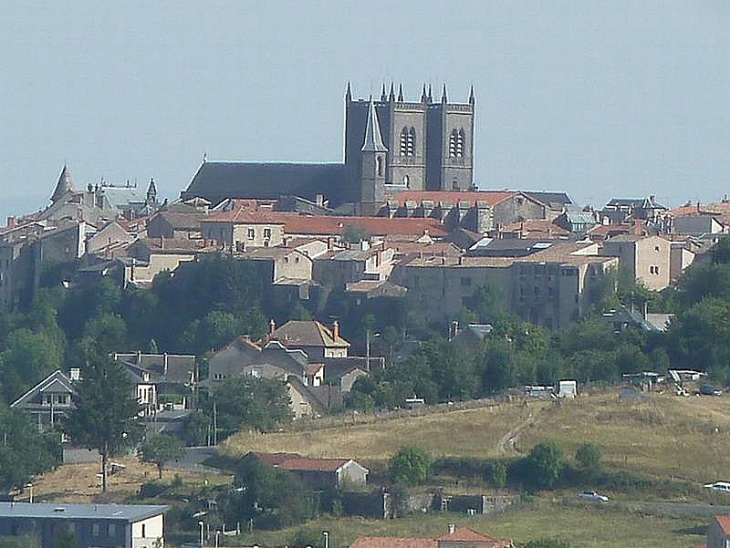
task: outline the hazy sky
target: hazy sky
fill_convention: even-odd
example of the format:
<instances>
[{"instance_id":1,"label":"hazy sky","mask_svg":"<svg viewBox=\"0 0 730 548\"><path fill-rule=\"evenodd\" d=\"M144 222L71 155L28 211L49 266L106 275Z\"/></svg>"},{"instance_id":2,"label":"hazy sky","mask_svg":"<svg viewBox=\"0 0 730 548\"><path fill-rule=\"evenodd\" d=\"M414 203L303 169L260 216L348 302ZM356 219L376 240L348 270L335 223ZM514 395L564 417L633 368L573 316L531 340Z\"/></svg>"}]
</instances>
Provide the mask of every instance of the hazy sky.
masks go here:
<instances>
[{"instance_id":1,"label":"hazy sky","mask_svg":"<svg viewBox=\"0 0 730 548\"><path fill-rule=\"evenodd\" d=\"M210 160L342 161L343 93L349 79L355 96L378 95L382 81L403 83L407 98L418 99L423 81L439 90L446 81L450 99L465 101L473 83L477 98L475 180L482 189L510 188L567 190L577 202L600 205L613 195L641 197L655 192L659 200L673 206L690 199L717 200L730 191L730 3L725 0L486 1L350 2L336 1L203 2L107 1L41 2L2 0L0 4L0 215L30 211L46 204L64 162L68 162L76 187L101 180L145 184L153 176L163 196L176 197L189 182L206 151Z\"/></svg>"}]
</instances>

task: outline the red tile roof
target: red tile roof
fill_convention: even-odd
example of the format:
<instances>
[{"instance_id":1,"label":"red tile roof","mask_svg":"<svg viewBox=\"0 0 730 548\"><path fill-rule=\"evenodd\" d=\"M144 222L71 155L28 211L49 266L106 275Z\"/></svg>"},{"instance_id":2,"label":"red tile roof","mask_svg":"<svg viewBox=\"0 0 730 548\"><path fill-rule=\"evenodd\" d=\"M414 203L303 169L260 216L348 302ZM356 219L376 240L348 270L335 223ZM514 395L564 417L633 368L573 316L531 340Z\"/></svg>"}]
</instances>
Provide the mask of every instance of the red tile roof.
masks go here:
<instances>
[{"instance_id":1,"label":"red tile roof","mask_svg":"<svg viewBox=\"0 0 730 548\"><path fill-rule=\"evenodd\" d=\"M720 516L715 516L715 518L722 530L726 535L730 535L730 516L726 515L718 515Z\"/></svg>"},{"instance_id":2,"label":"red tile roof","mask_svg":"<svg viewBox=\"0 0 730 548\"><path fill-rule=\"evenodd\" d=\"M499 203L518 194L517 191L503 191L406 191L387 196L389 201L396 201L400 205L405 205L405 201L413 201L420 203L424 201L443 202L449 202L453 204L465 201L474 204L478 202L484 202L491 206Z\"/></svg>"},{"instance_id":3,"label":"red tile roof","mask_svg":"<svg viewBox=\"0 0 730 548\"><path fill-rule=\"evenodd\" d=\"M437 548L438 544L436 540L423 538L405 537L359 537L354 543L350 545L350 548Z\"/></svg>"},{"instance_id":4,"label":"red tile roof","mask_svg":"<svg viewBox=\"0 0 730 548\"><path fill-rule=\"evenodd\" d=\"M336 471L348 462L351 459L315 459L303 457L298 458L291 458L284 461L276 466L279 468L291 471L309 471L332 472Z\"/></svg>"},{"instance_id":5,"label":"red tile roof","mask_svg":"<svg viewBox=\"0 0 730 548\"><path fill-rule=\"evenodd\" d=\"M449 533L435 539L438 541L463 542L495 543L508 542L504 546L508 545L510 541L501 541L498 539L480 533L468 527L459 527L453 533ZM495 547L503 545L501 544L495 544Z\"/></svg>"}]
</instances>

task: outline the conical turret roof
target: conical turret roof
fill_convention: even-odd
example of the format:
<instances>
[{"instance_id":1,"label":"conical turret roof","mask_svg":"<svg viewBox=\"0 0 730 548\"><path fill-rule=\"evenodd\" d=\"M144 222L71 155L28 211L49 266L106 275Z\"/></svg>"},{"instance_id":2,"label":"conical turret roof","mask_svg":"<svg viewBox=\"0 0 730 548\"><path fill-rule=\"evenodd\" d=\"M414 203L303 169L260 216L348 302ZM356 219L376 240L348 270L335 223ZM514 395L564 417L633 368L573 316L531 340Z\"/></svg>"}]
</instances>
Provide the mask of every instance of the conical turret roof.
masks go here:
<instances>
[{"instance_id":1,"label":"conical turret roof","mask_svg":"<svg viewBox=\"0 0 730 548\"><path fill-rule=\"evenodd\" d=\"M360 151L369 152L387 152L387 148L383 144L381 131L374 103L371 98L369 105L369 109L364 143Z\"/></svg>"},{"instance_id":2,"label":"conical turret roof","mask_svg":"<svg viewBox=\"0 0 730 548\"><path fill-rule=\"evenodd\" d=\"M60 199L65 193L69 191L73 191L73 184L71 179L70 172L65 164L64 165L56 186L51 198L51 201L54 203Z\"/></svg>"}]
</instances>

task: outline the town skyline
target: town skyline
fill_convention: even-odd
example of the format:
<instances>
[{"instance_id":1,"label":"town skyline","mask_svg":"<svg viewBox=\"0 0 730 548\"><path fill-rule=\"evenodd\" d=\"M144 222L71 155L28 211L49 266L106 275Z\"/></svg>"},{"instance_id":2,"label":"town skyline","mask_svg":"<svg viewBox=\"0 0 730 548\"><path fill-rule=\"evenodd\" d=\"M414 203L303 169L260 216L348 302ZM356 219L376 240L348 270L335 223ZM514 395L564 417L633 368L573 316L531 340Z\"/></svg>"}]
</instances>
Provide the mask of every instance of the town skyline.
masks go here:
<instances>
[{"instance_id":1,"label":"town skyline","mask_svg":"<svg viewBox=\"0 0 730 548\"><path fill-rule=\"evenodd\" d=\"M430 83L438 95L446 82L450 101L466 101L472 84L476 91L475 180L480 189L562 190L578 203L600 206L613 196L639 197L655 194L658 201L674 207L689 200L716 201L724 197L730 169L726 160L730 139L722 110L729 77L725 65L728 38L722 32L728 9L717 3L695 6L626 2L607 6L564 3L545 9L526 3L446 9L433 2L418 9L388 5L388 21L370 17L368 7L310 4L305 11L293 4L253 9L233 2L201 7L185 3L173 15L161 7L136 5L96 7L82 3L71 7L40 9L18 5L4 8L10 20L18 22L2 37L3 71L8 77L0 88L4 102L0 162L6 175L0 212L4 217L44 207L65 161L77 184L135 182L143 188L153 176L163 197L175 198L187 186L206 153L209 160L342 162L343 95L349 80L355 97L378 96L382 83L403 84L406 97L417 101L423 83Z\"/></svg>"}]
</instances>

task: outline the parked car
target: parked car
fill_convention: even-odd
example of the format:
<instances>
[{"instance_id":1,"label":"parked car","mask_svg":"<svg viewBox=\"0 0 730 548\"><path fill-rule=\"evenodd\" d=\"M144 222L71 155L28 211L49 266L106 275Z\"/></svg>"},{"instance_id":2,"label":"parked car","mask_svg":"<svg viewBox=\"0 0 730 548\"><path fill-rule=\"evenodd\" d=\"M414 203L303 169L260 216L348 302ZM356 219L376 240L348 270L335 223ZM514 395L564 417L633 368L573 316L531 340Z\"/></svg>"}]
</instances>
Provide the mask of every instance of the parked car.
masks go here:
<instances>
[{"instance_id":1,"label":"parked car","mask_svg":"<svg viewBox=\"0 0 730 548\"><path fill-rule=\"evenodd\" d=\"M700 387L699 392L700 395L715 396L720 396L722 395L722 391L713 387L713 386L708 385L704 385Z\"/></svg>"},{"instance_id":2,"label":"parked car","mask_svg":"<svg viewBox=\"0 0 730 548\"><path fill-rule=\"evenodd\" d=\"M609 500L608 496L601 495L594 491L582 491L578 496L583 499L586 500L602 502L608 502Z\"/></svg>"},{"instance_id":3,"label":"parked car","mask_svg":"<svg viewBox=\"0 0 730 548\"><path fill-rule=\"evenodd\" d=\"M725 492L730 493L730 482L719 481L714 483L709 484L705 484L704 487L710 489L717 491Z\"/></svg>"}]
</instances>

